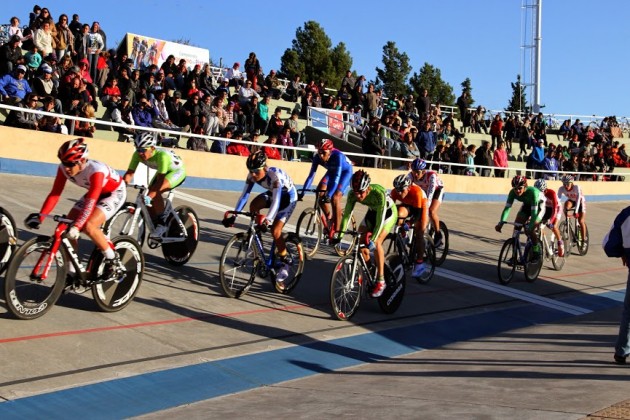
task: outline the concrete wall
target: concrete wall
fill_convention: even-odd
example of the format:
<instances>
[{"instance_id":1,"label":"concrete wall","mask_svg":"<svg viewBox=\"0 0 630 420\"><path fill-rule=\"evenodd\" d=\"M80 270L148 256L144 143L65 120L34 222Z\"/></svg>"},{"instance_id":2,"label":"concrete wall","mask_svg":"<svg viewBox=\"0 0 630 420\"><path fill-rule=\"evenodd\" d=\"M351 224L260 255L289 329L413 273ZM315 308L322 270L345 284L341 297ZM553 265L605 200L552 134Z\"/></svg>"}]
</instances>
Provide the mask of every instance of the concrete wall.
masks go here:
<instances>
[{"instance_id":1,"label":"concrete wall","mask_svg":"<svg viewBox=\"0 0 630 420\"><path fill-rule=\"evenodd\" d=\"M58 147L71 137L55 134L4 127L0 127L0 172L44 176L54 176L58 162L56 155ZM185 186L192 188L241 191L247 173L244 157L199 152L178 149L178 152L185 161L188 175ZM510 179L442 175L448 201L504 201L510 186ZM103 161L119 170L124 171L134 150L133 145L129 143L121 143L98 139L87 139L91 158ZM612 201L630 199L627 183L613 182L581 182L580 186L584 191L589 201ZM303 162L270 161L271 165L286 169L297 185L301 185L307 177L311 164ZM392 181L401 171L368 168L367 170L373 181L391 189ZM550 182L551 187L558 189L560 182ZM318 168L318 177L324 176L323 168Z\"/></svg>"}]
</instances>

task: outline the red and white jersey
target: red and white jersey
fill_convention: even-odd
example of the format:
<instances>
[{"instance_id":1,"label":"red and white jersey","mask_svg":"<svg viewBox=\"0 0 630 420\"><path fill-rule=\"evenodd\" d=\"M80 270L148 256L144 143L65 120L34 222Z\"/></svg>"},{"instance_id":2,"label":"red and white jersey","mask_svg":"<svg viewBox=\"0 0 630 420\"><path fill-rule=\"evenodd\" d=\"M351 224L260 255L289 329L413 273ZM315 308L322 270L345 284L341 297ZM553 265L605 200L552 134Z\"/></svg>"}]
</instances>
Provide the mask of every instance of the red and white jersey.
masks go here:
<instances>
[{"instance_id":1,"label":"red and white jersey","mask_svg":"<svg viewBox=\"0 0 630 420\"><path fill-rule=\"evenodd\" d=\"M585 198L579 186L574 183L569 191L564 185L560 187L557 194L559 201L564 195L570 201L575 202L575 212L578 213L585 210Z\"/></svg>"},{"instance_id":2,"label":"red and white jersey","mask_svg":"<svg viewBox=\"0 0 630 420\"><path fill-rule=\"evenodd\" d=\"M436 171L426 171L421 179L416 180L410 172L409 176L411 177L413 183L419 186L425 193L427 197L427 203L430 207L434 195L437 190L440 190L444 187L443 182L439 177Z\"/></svg>"}]
</instances>

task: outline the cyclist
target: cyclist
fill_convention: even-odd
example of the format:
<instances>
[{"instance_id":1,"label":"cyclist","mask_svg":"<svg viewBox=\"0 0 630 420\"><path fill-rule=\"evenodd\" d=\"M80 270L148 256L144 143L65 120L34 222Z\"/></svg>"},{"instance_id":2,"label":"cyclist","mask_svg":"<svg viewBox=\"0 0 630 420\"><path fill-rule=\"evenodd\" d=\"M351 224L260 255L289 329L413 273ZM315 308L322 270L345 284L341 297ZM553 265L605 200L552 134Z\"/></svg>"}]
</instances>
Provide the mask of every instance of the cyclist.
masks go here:
<instances>
[{"instance_id":1,"label":"cyclist","mask_svg":"<svg viewBox=\"0 0 630 420\"><path fill-rule=\"evenodd\" d=\"M546 181L541 178L536 180L534 186L545 195L546 203L545 211L542 217L541 223L546 223L548 227L552 230L557 240L558 246L558 257L564 257L564 246L558 226L562 215L560 202L556 193L553 189L548 188Z\"/></svg>"},{"instance_id":2,"label":"cyclist","mask_svg":"<svg viewBox=\"0 0 630 420\"><path fill-rule=\"evenodd\" d=\"M377 268L377 282L370 294L375 298L381 296L386 287L384 276L384 252L382 244L385 238L397 221L397 210L396 206L383 186L376 184L371 184L370 176L364 170L358 170L353 175L351 181L352 190L349 194L343 214L341 227L333 241L340 242L352 214L356 202L366 205L369 209L359 228L360 232L368 232L365 237L370 249L374 249L374 255ZM369 251L366 247L361 249L366 263L370 260Z\"/></svg>"},{"instance_id":3,"label":"cyclist","mask_svg":"<svg viewBox=\"0 0 630 420\"><path fill-rule=\"evenodd\" d=\"M300 200L302 198L306 189L310 188L319 165L323 166L327 171L317 187L318 190L326 190L326 192L320 194L319 202L328 220L333 220L335 223L328 223L329 228L328 237L332 238L336 229L341 223L342 214L341 209L341 200L343 196L348 189L353 173L353 167L352 163L345 154L335 148L331 139L322 139L317 146L317 154L314 156L310 172L299 195Z\"/></svg>"},{"instance_id":4,"label":"cyclist","mask_svg":"<svg viewBox=\"0 0 630 420\"><path fill-rule=\"evenodd\" d=\"M102 231L100 227L121 208L126 199L126 185L116 171L104 163L94 160L88 159L88 148L82 137L64 142L58 151L58 157L61 162L58 167L52 189L45 200L39 213L30 214L25 220L25 224L31 229L38 229L45 216L52 212L59 200L67 181L71 182L88 190L84 196L76 202L67 217L75 221L66 233L76 249L81 230L85 233L103 253L106 262L105 273L106 278L126 272L112 243ZM75 267L70 264L68 276L73 277L75 273Z\"/></svg>"},{"instance_id":5,"label":"cyclist","mask_svg":"<svg viewBox=\"0 0 630 420\"><path fill-rule=\"evenodd\" d=\"M578 220L580 224L581 237L586 239L586 225L585 221L586 205L586 200L579 186L574 183L574 177L569 174L562 176L561 180L563 185L558 189L558 199L561 199L565 195L567 199L564 204L564 211L565 215L569 210L574 209L574 215Z\"/></svg>"},{"instance_id":6,"label":"cyclist","mask_svg":"<svg viewBox=\"0 0 630 420\"><path fill-rule=\"evenodd\" d=\"M444 186L442 181L438 176L437 172L431 170L427 170L427 164L425 160L420 158L416 158L411 165L410 177L413 183L421 187L426 194L429 216L433 224L435 232L434 238L436 247L440 247L442 243L442 233L440 230L438 211L441 205L444 195Z\"/></svg>"},{"instance_id":7,"label":"cyclist","mask_svg":"<svg viewBox=\"0 0 630 420\"><path fill-rule=\"evenodd\" d=\"M523 204L516 217L515 222L523 224L525 228L526 233L532 242L534 255L533 261L538 261L541 256L541 248L536 233L536 229L540 223L544 213L545 197L543 193L536 188L527 186L527 178L521 175L516 175L511 182L512 188L509 193L506 204L502 213L500 221L495 227L496 232L500 232L509 215L514 199L523 203ZM529 218L529 223L525 224L528 220Z\"/></svg>"},{"instance_id":8,"label":"cyclist","mask_svg":"<svg viewBox=\"0 0 630 420\"><path fill-rule=\"evenodd\" d=\"M163 194L175 188L183 183L186 177L185 167L182 159L170 149L156 147L157 142L155 133L143 132L137 134L134 140L135 150L123 178L126 183L130 183L140 162L144 163L148 167L158 171L149 183L149 188L145 197L145 204L149 207L149 211L156 225L154 232L150 235L153 239L159 239L167 233L168 229Z\"/></svg>"},{"instance_id":9,"label":"cyclist","mask_svg":"<svg viewBox=\"0 0 630 420\"><path fill-rule=\"evenodd\" d=\"M297 202L297 193L293 181L286 172L279 168L267 167L267 159L264 151L258 151L247 158L246 165L249 171L242 194L237 203L235 211L241 211L246 203L254 185L257 184L268 190L254 198L250 204L250 212L259 213L262 208L270 208L266 216L259 215L262 220L260 224L266 228L271 224L271 233L275 241L279 258L278 262L276 280L280 288L288 276L290 267L293 263L292 259L286 248L285 241L282 235L283 227L295 209ZM227 212L222 222L225 227L234 226L235 216L227 217Z\"/></svg>"},{"instance_id":10,"label":"cyclist","mask_svg":"<svg viewBox=\"0 0 630 420\"><path fill-rule=\"evenodd\" d=\"M423 261L425 250L425 242L423 239L429 220L426 195L420 187L412 183L410 178L403 174L397 176L393 182L394 189L391 191L390 196L394 202L400 201L403 204L397 204L398 216L398 223L404 223L404 219L411 217L414 222L414 236L416 239L416 262L412 274L412 278L420 277L426 268L426 264Z\"/></svg>"}]
</instances>

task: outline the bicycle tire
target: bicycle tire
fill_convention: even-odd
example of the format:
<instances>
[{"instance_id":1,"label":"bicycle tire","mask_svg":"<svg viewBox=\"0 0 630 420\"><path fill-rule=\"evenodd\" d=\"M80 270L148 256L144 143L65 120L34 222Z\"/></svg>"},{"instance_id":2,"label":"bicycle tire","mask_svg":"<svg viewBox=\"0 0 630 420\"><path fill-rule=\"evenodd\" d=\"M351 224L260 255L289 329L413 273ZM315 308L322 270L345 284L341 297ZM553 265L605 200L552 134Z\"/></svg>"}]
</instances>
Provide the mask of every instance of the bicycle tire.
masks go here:
<instances>
[{"instance_id":1,"label":"bicycle tire","mask_svg":"<svg viewBox=\"0 0 630 420\"><path fill-rule=\"evenodd\" d=\"M565 257L560 257L558 254L558 245L554 235L552 233L551 237L552 239L550 240L552 253L551 258L552 264L555 270L557 271L561 271L565 263Z\"/></svg>"},{"instance_id":2,"label":"bicycle tire","mask_svg":"<svg viewBox=\"0 0 630 420\"><path fill-rule=\"evenodd\" d=\"M353 277L352 272L355 261L354 256L346 256L340 258L335 265L330 283L330 301L334 316L340 320L346 321L352 318L358 309L361 301L364 278L367 274L363 273L358 263Z\"/></svg>"},{"instance_id":3,"label":"bicycle tire","mask_svg":"<svg viewBox=\"0 0 630 420\"><path fill-rule=\"evenodd\" d=\"M572 249L572 237L566 220L564 220L560 223L559 227L565 250L565 259L570 257Z\"/></svg>"},{"instance_id":4,"label":"bicycle tire","mask_svg":"<svg viewBox=\"0 0 630 420\"><path fill-rule=\"evenodd\" d=\"M247 292L253 283L258 269L258 265L262 263L259 258L255 250L252 238L247 238L246 233L242 232L232 236L225 246L221 256L219 267L219 272L220 282L225 295L231 298L239 298Z\"/></svg>"},{"instance_id":5,"label":"bicycle tire","mask_svg":"<svg viewBox=\"0 0 630 420\"><path fill-rule=\"evenodd\" d=\"M164 257L169 264L175 266L181 266L187 263L192 257L198 245L199 237L199 218L193 209L187 206L178 206L175 211L186 229L187 237L183 242L174 242L162 244L162 252ZM183 237L180 225L174 217L170 217L167 237Z\"/></svg>"},{"instance_id":6,"label":"bicycle tire","mask_svg":"<svg viewBox=\"0 0 630 420\"><path fill-rule=\"evenodd\" d=\"M0 207L0 275L7 268L12 256L15 252L17 248L18 229L14 219L10 213L4 208Z\"/></svg>"},{"instance_id":7,"label":"bicycle tire","mask_svg":"<svg viewBox=\"0 0 630 420\"><path fill-rule=\"evenodd\" d=\"M387 286L382 295L377 299L379 306L384 313L389 314L395 313L399 308L402 303L405 294L406 284L406 277L405 268L399 255L391 255L386 259L385 268L385 277Z\"/></svg>"},{"instance_id":8,"label":"bicycle tire","mask_svg":"<svg viewBox=\"0 0 630 420\"><path fill-rule=\"evenodd\" d=\"M534 251L533 246L530 246L527 251L527 255L525 256L524 275L526 281L530 283L536 281L539 275L542 268L543 262L542 256L539 257L537 262L532 262Z\"/></svg>"},{"instance_id":9,"label":"bicycle tire","mask_svg":"<svg viewBox=\"0 0 630 420\"><path fill-rule=\"evenodd\" d=\"M442 243L440 247L435 247L436 263L435 261L436 266L441 266L445 261L449 251L450 242L449 241L449 233L448 228L444 222L440 220L439 224L440 226L440 230L442 234Z\"/></svg>"},{"instance_id":10,"label":"bicycle tire","mask_svg":"<svg viewBox=\"0 0 630 420\"><path fill-rule=\"evenodd\" d=\"M298 220L295 233L299 236L302 241L302 246L304 255L308 260L312 259L317 252L322 240L323 230L322 222L317 211L310 207L302 212Z\"/></svg>"},{"instance_id":11,"label":"bicycle tire","mask_svg":"<svg viewBox=\"0 0 630 420\"><path fill-rule=\"evenodd\" d=\"M436 262L436 253L434 244L433 240L431 236L425 234L424 238L425 242L425 252L423 258L425 265L425 269L421 276L414 278L421 284L428 284L433 277L437 265Z\"/></svg>"},{"instance_id":12,"label":"bicycle tire","mask_svg":"<svg viewBox=\"0 0 630 420\"><path fill-rule=\"evenodd\" d=\"M275 286L277 291L283 294L288 294L296 287L302 277L305 257L302 248L302 242L300 237L294 233L288 233L285 239L287 250L293 261L291 267L289 276L282 283L282 288L279 283L274 281Z\"/></svg>"},{"instance_id":13,"label":"bicycle tire","mask_svg":"<svg viewBox=\"0 0 630 420\"><path fill-rule=\"evenodd\" d=\"M88 266L93 282L91 288L94 300L99 309L104 312L116 312L125 308L132 302L140 287L143 277L145 261L140 245L135 239L129 236L118 236L112 240L114 247L127 271L123 279L119 281L114 281L100 282L101 277L105 266L103 253L98 249L95 248L88 262Z\"/></svg>"},{"instance_id":14,"label":"bicycle tire","mask_svg":"<svg viewBox=\"0 0 630 420\"><path fill-rule=\"evenodd\" d=\"M580 256L584 256L588 253L589 245L589 236L588 227L587 225L585 229L586 231L586 240L583 240L581 233L581 231L576 227L576 239L577 245L576 247Z\"/></svg>"},{"instance_id":15,"label":"bicycle tire","mask_svg":"<svg viewBox=\"0 0 630 420\"><path fill-rule=\"evenodd\" d=\"M359 236L345 235L339 244L335 244L334 248L337 255L341 257L346 256L353 250L356 245L356 243L359 239ZM352 215L349 222L352 230L357 231L357 224L355 219L353 215ZM352 238L349 240L348 242L348 238Z\"/></svg>"},{"instance_id":16,"label":"bicycle tire","mask_svg":"<svg viewBox=\"0 0 630 420\"><path fill-rule=\"evenodd\" d=\"M146 236L146 222L142 213L139 216L137 226L132 226L131 222L135 212L140 211L133 202L126 202L119 211L106 222L103 229L104 232L111 240L118 236L129 236L135 239L141 248L143 246Z\"/></svg>"},{"instance_id":17,"label":"bicycle tire","mask_svg":"<svg viewBox=\"0 0 630 420\"><path fill-rule=\"evenodd\" d=\"M517 260L516 251L514 247L514 240L511 238L505 241L501 249L497 266L498 276L500 283L506 285L510 283L513 279L517 264Z\"/></svg>"},{"instance_id":18,"label":"bicycle tire","mask_svg":"<svg viewBox=\"0 0 630 420\"><path fill-rule=\"evenodd\" d=\"M29 320L39 318L49 311L58 300L65 286L66 266L67 257L63 251L58 251L53 263L50 265L47 279L43 281L32 280L33 269L41 258L46 259L52 245L50 237L40 236L30 239L18 248L9 265L5 278L4 291L6 304L10 312L18 319Z\"/></svg>"}]
</instances>

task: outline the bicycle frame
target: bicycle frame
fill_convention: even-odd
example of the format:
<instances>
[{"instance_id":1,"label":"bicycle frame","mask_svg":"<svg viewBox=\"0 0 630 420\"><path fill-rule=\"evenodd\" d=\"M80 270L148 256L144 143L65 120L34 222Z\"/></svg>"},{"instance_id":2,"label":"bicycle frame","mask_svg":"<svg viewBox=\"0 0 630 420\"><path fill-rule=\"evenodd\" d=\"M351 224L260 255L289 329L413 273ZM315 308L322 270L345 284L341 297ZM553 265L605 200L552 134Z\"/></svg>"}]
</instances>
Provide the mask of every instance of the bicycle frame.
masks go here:
<instances>
[{"instance_id":1,"label":"bicycle frame","mask_svg":"<svg viewBox=\"0 0 630 420\"><path fill-rule=\"evenodd\" d=\"M507 222L504 224L510 224L514 226L512 235L512 239L514 244L513 249L513 257L515 257L515 263L524 267L525 263L524 259L526 254L526 251L531 244L531 240L530 239L523 230L523 224ZM527 239L525 245L525 250L522 249L520 238L520 235L526 235Z\"/></svg>"},{"instance_id":2,"label":"bicycle frame","mask_svg":"<svg viewBox=\"0 0 630 420\"><path fill-rule=\"evenodd\" d=\"M134 185L130 184L129 186L139 190L138 194L135 201L135 207L136 209L140 208L141 212L134 211L133 214L129 231L132 232L136 229L139 223L140 213L142 215L147 226L150 232L155 232L155 225L153 222L152 217L144 200L148 187L140 185ZM165 212L175 219L179 226L183 236L179 237L163 237L159 242L163 244L168 243L184 242L188 236L185 226L177 214L172 205L172 197L174 196L174 192L170 190L165 200Z\"/></svg>"},{"instance_id":3,"label":"bicycle frame","mask_svg":"<svg viewBox=\"0 0 630 420\"><path fill-rule=\"evenodd\" d=\"M253 239L255 245L254 249L258 258L265 264L265 270L267 270L275 277L276 274L274 266L275 258L275 247L276 249L275 239L272 239L270 247L269 254L265 255L264 245L256 225L255 214L248 212L238 212L232 211L231 214L238 215L242 215L250 217L246 240L249 248Z\"/></svg>"},{"instance_id":4,"label":"bicycle frame","mask_svg":"<svg viewBox=\"0 0 630 420\"><path fill-rule=\"evenodd\" d=\"M371 273L362 253L360 250L366 247L365 244L361 243L361 232L356 231L352 230L348 230L343 233L359 237L359 241L357 241L353 251L353 262L352 273L351 277L353 281L357 279L356 275L359 263L364 273L367 273L368 279L368 291L375 282L375 280ZM365 294L365 284L361 284L361 293Z\"/></svg>"}]
</instances>

